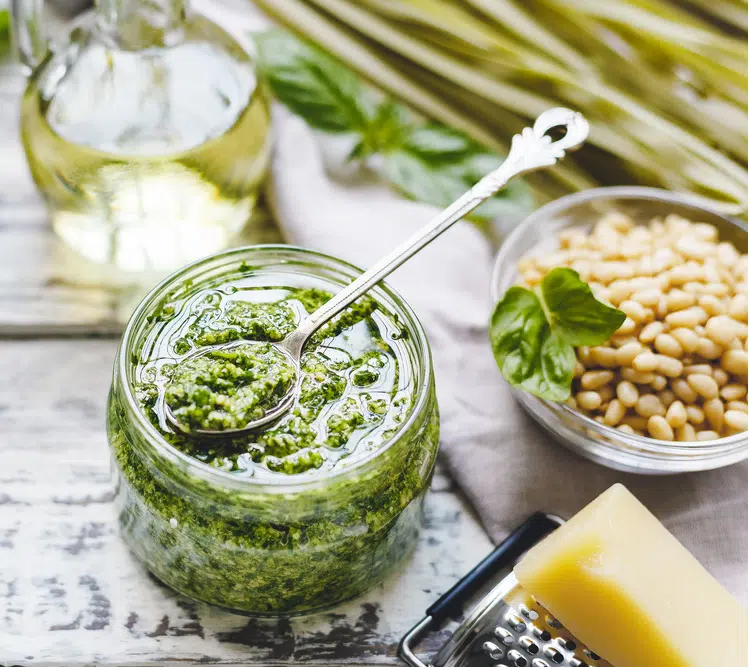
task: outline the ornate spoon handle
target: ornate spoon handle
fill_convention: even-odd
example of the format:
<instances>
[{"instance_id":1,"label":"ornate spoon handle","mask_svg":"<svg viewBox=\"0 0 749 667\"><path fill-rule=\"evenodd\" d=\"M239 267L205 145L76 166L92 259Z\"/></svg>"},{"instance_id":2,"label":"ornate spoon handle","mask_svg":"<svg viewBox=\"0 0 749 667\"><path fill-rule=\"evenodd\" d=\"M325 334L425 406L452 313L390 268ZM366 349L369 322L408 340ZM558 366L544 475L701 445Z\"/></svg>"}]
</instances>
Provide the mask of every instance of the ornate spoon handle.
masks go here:
<instances>
[{"instance_id":1,"label":"ornate spoon handle","mask_svg":"<svg viewBox=\"0 0 749 667\"><path fill-rule=\"evenodd\" d=\"M588 136L589 125L581 114L565 108L553 108L541 114L536 120L532 128L526 128L512 139L511 149L507 158L500 167L483 178L477 184L408 239L379 261L302 322L291 336L301 351L304 340L320 326L364 294L407 260L488 198L497 193L512 178L518 175L553 165L564 156L566 151L578 148ZM566 132L563 137L555 141L547 134L552 128L564 128Z\"/></svg>"}]
</instances>

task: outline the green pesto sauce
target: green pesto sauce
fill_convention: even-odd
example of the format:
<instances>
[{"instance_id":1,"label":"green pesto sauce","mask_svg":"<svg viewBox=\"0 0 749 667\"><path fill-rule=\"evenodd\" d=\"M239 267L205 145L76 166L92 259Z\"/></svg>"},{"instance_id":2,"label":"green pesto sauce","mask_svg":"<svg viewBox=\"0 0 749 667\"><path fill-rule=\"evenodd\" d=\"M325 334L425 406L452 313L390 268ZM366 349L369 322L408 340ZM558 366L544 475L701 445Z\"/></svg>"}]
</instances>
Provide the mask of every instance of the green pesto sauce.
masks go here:
<instances>
[{"instance_id":1,"label":"green pesto sauce","mask_svg":"<svg viewBox=\"0 0 749 667\"><path fill-rule=\"evenodd\" d=\"M282 353L269 343L283 340L307 314L315 311L333 295L319 288L264 287L238 290L226 289L201 289L179 304L168 303L151 317L152 334L150 345L136 357L137 398L149 418L169 443L204 463L239 474L254 475L281 473L290 475L334 468L344 458L351 462L385 444L408 415L413 402L413 379L402 371L398 353L394 348L404 336L396 327L384 336L376 302L365 296L314 335L302 353L299 392L291 411L279 421L249 435L225 440L187 438L176 432L164 417L167 404L178 421L191 429L223 430L240 428L272 408L295 382L294 368Z\"/></svg>"},{"instance_id":2,"label":"green pesto sauce","mask_svg":"<svg viewBox=\"0 0 749 667\"><path fill-rule=\"evenodd\" d=\"M215 420L228 427L266 404L287 380L284 369L276 367L271 351L262 352L254 341L281 341L307 313L313 312L330 297L323 280L288 276L293 287L281 287L249 269L241 276L206 285L179 284L142 325L131 352L128 382L142 411L167 442L199 462L225 471L242 483L233 488L204 478L156 452L130 413L120 376L116 377L108 408L108 437L116 463L116 501L122 534L130 547L155 576L178 591L207 603L248 614L295 614L324 609L365 592L391 572L415 544L438 446L439 420L432 378L428 377L423 406L411 422L404 424L416 404L414 345L395 316L370 299L362 299L314 336L304 351L300 392L292 410L280 421L253 436L224 441L187 439L171 430L163 412L166 399L182 419L201 424ZM378 449L378 457L354 470L341 470ZM268 492L265 483L289 482L283 493ZM218 355L210 351L212 345L236 342ZM398 440L385 447L397 430Z\"/></svg>"},{"instance_id":3,"label":"green pesto sauce","mask_svg":"<svg viewBox=\"0 0 749 667\"><path fill-rule=\"evenodd\" d=\"M261 418L281 400L292 388L296 374L294 367L286 356L269 342L257 343L245 343L227 348L211 349L206 353L185 360L175 366L165 390L165 401L177 421L191 430L199 429L217 431L242 428L250 422Z\"/></svg>"}]
</instances>

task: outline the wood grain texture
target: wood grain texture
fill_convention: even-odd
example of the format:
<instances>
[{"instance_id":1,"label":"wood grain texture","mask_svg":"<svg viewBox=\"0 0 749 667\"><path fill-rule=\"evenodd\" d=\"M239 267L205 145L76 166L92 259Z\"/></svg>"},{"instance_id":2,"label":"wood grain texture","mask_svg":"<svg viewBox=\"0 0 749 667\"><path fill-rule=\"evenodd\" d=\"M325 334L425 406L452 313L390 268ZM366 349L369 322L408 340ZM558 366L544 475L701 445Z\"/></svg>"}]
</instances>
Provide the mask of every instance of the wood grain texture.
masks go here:
<instances>
[{"instance_id":1,"label":"wood grain texture","mask_svg":"<svg viewBox=\"0 0 749 667\"><path fill-rule=\"evenodd\" d=\"M155 662L170 664L273 665L302 663L316 665L365 665L398 664L395 652L400 635L422 616L425 608L491 549L487 537L444 475L437 473L427 504L426 525L415 553L400 571L370 593L332 611L307 618L263 622L218 611L178 596L151 578L127 550L117 534L104 423L104 408L117 341L86 340L0 341L0 542L0 665L137 665ZM445 637L437 635L424 648L432 651Z\"/></svg>"}]
</instances>

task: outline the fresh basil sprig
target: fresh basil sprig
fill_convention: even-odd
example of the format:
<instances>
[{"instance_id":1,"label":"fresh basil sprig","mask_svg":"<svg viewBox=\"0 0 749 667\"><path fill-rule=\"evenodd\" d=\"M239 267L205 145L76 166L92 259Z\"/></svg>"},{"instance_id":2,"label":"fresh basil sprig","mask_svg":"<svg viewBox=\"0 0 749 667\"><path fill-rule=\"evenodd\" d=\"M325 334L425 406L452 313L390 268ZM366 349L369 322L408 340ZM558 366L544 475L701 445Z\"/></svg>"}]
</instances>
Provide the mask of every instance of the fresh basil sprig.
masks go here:
<instances>
[{"instance_id":1,"label":"fresh basil sprig","mask_svg":"<svg viewBox=\"0 0 749 667\"><path fill-rule=\"evenodd\" d=\"M567 268L555 268L546 275L538 289L531 290L518 286L510 287L497 304L491 318L489 330L491 344L497 364L503 376L511 384L547 400L562 401L569 397L576 359L574 347L582 345L600 345L607 341L626 319L624 313L597 300L588 284L581 280L577 272Z\"/></svg>"},{"instance_id":2,"label":"fresh basil sprig","mask_svg":"<svg viewBox=\"0 0 749 667\"><path fill-rule=\"evenodd\" d=\"M254 35L258 52L260 73L278 100L316 129L334 133L354 133L358 140L349 158L362 160L377 154L383 159L371 162L395 188L407 197L444 208L502 162L502 158L486 149L463 133L438 123L417 121L407 108L388 98L379 98L371 88L363 85L356 74L326 53L282 30L275 29ZM514 179L507 187L472 213L472 218L488 220L506 213L522 215L532 210L533 200L526 183Z\"/></svg>"}]
</instances>

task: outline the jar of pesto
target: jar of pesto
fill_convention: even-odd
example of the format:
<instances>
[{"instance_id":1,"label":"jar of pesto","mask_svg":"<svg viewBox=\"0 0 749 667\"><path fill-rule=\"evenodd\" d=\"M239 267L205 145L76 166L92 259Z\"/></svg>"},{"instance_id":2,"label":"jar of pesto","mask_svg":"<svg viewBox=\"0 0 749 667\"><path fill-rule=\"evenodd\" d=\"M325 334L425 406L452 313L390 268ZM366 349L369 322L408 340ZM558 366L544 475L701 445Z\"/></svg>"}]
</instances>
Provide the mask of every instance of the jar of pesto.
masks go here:
<instances>
[{"instance_id":1,"label":"jar of pesto","mask_svg":"<svg viewBox=\"0 0 749 667\"><path fill-rule=\"evenodd\" d=\"M255 246L228 251L194 263L166 279L143 300L126 328L116 360L108 408L108 432L116 478L116 498L122 535L132 550L155 576L184 595L237 612L262 615L302 614L330 607L364 592L385 577L415 545L438 446L439 422L429 347L422 327L403 299L385 284L372 290L317 333L303 351L301 387L293 409L278 422L243 438L199 440L177 434L165 418L165 405L195 420L232 424L262 399L262 384L252 384L254 368L267 357L249 359L242 347L243 341L275 341L284 338L302 318L362 272L335 258L291 246Z\"/></svg>"}]
</instances>

